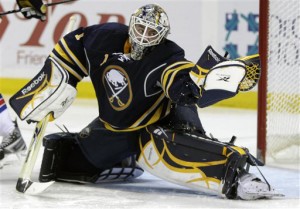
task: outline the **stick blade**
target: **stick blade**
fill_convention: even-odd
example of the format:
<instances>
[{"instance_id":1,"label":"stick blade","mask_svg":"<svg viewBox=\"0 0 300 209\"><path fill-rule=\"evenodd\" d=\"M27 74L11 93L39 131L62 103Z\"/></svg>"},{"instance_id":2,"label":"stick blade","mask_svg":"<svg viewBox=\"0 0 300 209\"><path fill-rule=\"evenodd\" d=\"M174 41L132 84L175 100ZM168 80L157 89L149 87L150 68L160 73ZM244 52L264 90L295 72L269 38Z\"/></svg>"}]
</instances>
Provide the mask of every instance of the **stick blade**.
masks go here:
<instances>
[{"instance_id":1,"label":"stick blade","mask_svg":"<svg viewBox=\"0 0 300 209\"><path fill-rule=\"evenodd\" d=\"M29 179L25 179L19 178L17 182L16 189L18 191L22 193L28 194L31 195L35 195L39 194L43 192L52 185L55 181L46 182L44 183L38 182L34 182Z\"/></svg>"}]
</instances>

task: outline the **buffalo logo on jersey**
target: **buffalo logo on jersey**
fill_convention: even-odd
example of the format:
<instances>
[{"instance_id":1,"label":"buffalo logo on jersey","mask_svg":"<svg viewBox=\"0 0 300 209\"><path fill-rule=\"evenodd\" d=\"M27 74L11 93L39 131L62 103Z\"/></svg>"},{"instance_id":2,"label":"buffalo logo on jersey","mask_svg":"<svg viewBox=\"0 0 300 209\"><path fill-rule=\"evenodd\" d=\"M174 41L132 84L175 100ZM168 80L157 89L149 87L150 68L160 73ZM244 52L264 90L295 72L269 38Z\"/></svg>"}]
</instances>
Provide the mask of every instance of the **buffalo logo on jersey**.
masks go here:
<instances>
[{"instance_id":1,"label":"buffalo logo on jersey","mask_svg":"<svg viewBox=\"0 0 300 209\"><path fill-rule=\"evenodd\" d=\"M109 65L104 71L102 80L106 91L107 97L113 109L120 111L125 109L128 107L132 100L132 93L130 81L128 76L124 69L119 66L113 65Z\"/></svg>"}]
</instances>

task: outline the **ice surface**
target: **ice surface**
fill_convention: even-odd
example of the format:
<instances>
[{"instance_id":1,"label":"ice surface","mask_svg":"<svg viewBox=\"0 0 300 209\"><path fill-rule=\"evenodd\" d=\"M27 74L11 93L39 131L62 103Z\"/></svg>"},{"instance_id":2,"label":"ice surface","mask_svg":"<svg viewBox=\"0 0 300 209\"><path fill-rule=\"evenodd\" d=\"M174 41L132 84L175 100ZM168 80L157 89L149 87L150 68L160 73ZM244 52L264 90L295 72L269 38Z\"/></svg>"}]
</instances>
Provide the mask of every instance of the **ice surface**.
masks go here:
<instances>
[{"instance_id":1,"label":"ice surface","mask_svg":"<svg viewBox=\"0 0 300 209\"><path fill-rule=\"evenodd\" d=\"M299 162L294 162L294 169L281 168L272 166L261 167L261 170L271 185L284 194L284 198L276 198L268 200L247 201L237 200L229 200L218 196L210 195L195 191L163 181L145 172L140 178L130 182L91 185L87 185L60 183L56 183L43 193L37 196L31 196L18 193L15 189L16 182L22 163L20 162L15 162L0 169L0 209L42 209L46 208L65 209L105 209L127 209L139 208L137 209L152 208L170 209L179 208L300 208L299 189L299 182L300 178L299 169ZM222 141L229 141L232 135L237 136L236 144L240 146L244 146L249 148L251 153L256 154L256 112L252 110L248 110L217 108L206 108L199 111L204 128ZM66 112L62 117L49 124L46 130L48 134L60 131L56 125L60 126L65 125L70 132L79 131L89 123L97 114L97 109L95 101L87 100L77 100ZM19 121L19 125L27 144L30 142L33 132L34 124L29 124ZM36 181L37 177L41 158L40 156L33 173L32 179ZM256 169L252 167L251 171L259 175ZM39 154L42 155L42 148Z\"/></svg>"}]
</instances>

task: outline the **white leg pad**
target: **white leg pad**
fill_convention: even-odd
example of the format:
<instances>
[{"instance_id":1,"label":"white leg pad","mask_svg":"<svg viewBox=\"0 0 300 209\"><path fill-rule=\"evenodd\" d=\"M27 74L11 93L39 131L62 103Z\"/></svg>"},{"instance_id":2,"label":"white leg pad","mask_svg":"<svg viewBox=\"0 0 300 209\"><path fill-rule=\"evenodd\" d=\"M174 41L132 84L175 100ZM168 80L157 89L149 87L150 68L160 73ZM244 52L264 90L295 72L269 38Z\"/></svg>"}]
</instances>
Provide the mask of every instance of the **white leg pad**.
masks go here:
<instances>
[{"instance_id":1,"label":"white leg pad","mask_svg":"<svg viewBox=\"0 0 300 209\"><path fill-rule=\"evenodd\" d=\"M202 192L221 195L221 190L222 186L221 181L211 178L206 177L204 173L195 166L193 169L181 169L173 167L165 161L162 156L166 153L159 153L157 150L153 141L151 141L145 145L138 160L138 165L143 169L147 171L153 175L170 182L190 188L194 190L197 190ZM173 155L166 150L165 150L170 158ZM181 162L175 161L179 164Z\"/></svg>"}]
</instances>

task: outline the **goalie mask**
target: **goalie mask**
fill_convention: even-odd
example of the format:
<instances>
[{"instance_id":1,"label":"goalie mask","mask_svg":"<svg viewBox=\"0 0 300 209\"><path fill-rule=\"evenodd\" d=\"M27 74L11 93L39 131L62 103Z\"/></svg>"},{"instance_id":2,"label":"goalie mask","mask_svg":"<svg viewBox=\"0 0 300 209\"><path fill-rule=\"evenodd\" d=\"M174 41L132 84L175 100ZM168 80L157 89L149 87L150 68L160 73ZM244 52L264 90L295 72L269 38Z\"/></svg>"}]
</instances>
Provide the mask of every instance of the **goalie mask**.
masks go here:
<instances>
[{"instance_id":1,"label":"goalie mask","mask_svg":"<svg viewBox=\"0 0 300 209\"><path fill-rule=\"evenodd\" d=\"M163 9L159 6L155 4L150 4L142 7L137 10L132 14L129 25L129 39L131 46L131 57L135 60L140 60L152 47L161 43L167 36L170 30L169 21L167 15Z\"/></svg>"}]
</instances>

